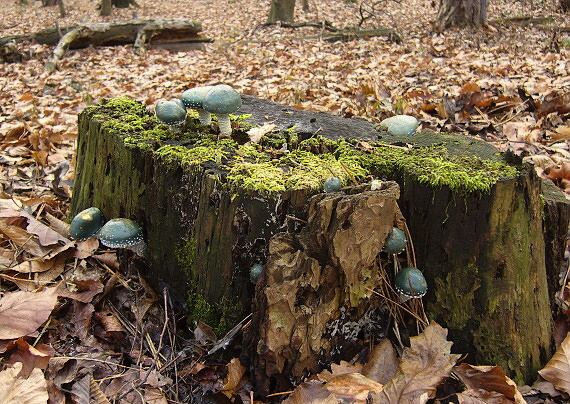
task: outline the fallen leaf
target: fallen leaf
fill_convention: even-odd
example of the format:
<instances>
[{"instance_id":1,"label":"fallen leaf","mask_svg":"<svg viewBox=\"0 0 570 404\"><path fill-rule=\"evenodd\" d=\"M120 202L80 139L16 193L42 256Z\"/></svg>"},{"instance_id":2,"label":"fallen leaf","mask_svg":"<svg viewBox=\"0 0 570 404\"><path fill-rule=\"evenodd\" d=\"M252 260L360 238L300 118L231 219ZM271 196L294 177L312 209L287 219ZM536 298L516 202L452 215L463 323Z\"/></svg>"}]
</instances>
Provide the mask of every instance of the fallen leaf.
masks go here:
<instances>
[{"instance_id":1,"label":"fallen leaf","mask_svg":"<svg viewBox=\"0 0 570 404\"><path fill-rule=\"evenodd\" d=\"M224 384L221 390L222 390L223 394L230 398L234 395L240 383L242 378L245 373L245 368L240 362L238 358L233 358L226 366L227 371L227 375L224 380Z\"/></svg>"},{"instance_id":2,"label":"fallen leaf","mask_svg":"<svg viewBox=\"0 0 570 404\"><path fill-rule=\"evenodd\" d=\"M568 334L553 356L543 369L537 372L545 379L553 384L557 389L566 393L570 393L570 334Z\"/></svg>"},{"instance_id":3,"label":"fallen leaf","mask_svg":"<svg viewBox=\"0 0 570 404\"><path fill-rule=\"evenodd\" d=\"M57 287L51 287L39 292L31 292L19 291L6 293L0 300L0 339L15 339L32 333L48 319L57 301Z\"/></svg>"},{"instance_id":4,"label":"fallen leaf","mask_svg":"<svg viewBox=\"0 0 570 404\"><path fill-rule=\"evenodd\" d=\"M22 378L17 376L22 368L22 363L17 363L12 367L0 372L0 403L10 404L14 403L21 404L45 404L49 398L46 382L43 372L39 369L34 369L28 378Z\"/></svg>"},{"instance_id":5,"label":"fallen leaf","mask_svg":"<svg viewBox=\"0 0 570 404\"><path fill-rule=\"evenodd\" d=\"M432 321L419 336L410 338L410 347L404 349L397 373L384 387L382 391L374 397L374 404L402 404L407 403L422 404L435 397L436 389L439 384L449 376L459 355L450 353L452 342L446 340L447 330Z\"/></svg>"},{"instance_id":6,"label":"fallen leaf","mask_svg":"<svg viewBox=\"0 0 570 404\"><path fill-rule=\"evenodd\" d=\"M364 367L362 373L369 378L381 384L386 384L396 374L400 361L392 344L388 338L384 338L380 343L373 348L369 355L368 361Z\"/></svg>"},{"instance_id":7,"label":"fallen leaf","mask_svg":"<svg viewBox=\"0 0 570 404\"><path fill-rule=\"evenodd\" d=\"M522 403L526 403L518 391L514 382L505 375L501 367L495 366L475 366L463 363L453 369L458 378L471 390L485 390L489 392L496 392L503 396L511 402Z\"/></svg>"}]
</instances>

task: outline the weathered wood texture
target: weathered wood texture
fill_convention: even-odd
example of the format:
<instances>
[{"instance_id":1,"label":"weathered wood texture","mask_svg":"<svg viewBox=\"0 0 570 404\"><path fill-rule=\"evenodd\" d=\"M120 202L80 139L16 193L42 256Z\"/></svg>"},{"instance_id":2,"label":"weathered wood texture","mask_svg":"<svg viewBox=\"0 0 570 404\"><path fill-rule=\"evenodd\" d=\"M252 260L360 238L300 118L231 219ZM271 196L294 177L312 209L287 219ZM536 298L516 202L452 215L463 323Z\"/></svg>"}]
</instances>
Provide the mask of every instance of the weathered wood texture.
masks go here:
<instances>
[{"instance_id":1,"label":"weathered wood texture","mask_svg":"<svg viewBox=\"0 0 570 404\"><path fill-rule=\"evenodd\" d=\"M445 189L427 187L405 178L395 178L402 187L399 203L413 238L419 268L425 272L429 287L426 303L428 315L449 329L457 352L470 352L469 360L483 364L498 364L519 381L531 381L550 356L552 348L548 283L558 282L558 268L546 267L546 257L554 255L553 266L561 263L565 240L562 235L568 227L568 204L553 201L555 208L542 210L541 183L532 170L525 170L516 178L508 178L496 184L488 195L459 195ZM274 234L288 230L298 232L304 223L290 218L308 219L307 202L311 192L293 191L272 195L224 187L218 177L224 175L213 162L191 170L158 159L152 151L124 144L120 134L101 129L103 114L91 109L80 116L76 178L71 209L72 214L90 206L98 206L108 218L121 216L135 219L144 227L149 247L148 262L151 276L170 284L182 294L186 293L189 279L194 280L209 302L214 303L224 299L241 302L241 311L248 311L255 287L249 281L248 272L252 264L266 261L269 241ZM318 134L331 138L345 137L371 141L379 137L371 122L297 110L281 105L245 96L239 113L253 113L248 121L259 125L271 120L281 132L294 126L301 140ZM485 149L476 139L467 138L466 152L475 153ZM193 251L185 261L179 258L184 249ZM551 234L544 243L543 227ZM550 206L552 197L545 194L546 205ZM191 258L190 269L183 264Z\"/></svg>"},{"instance_id":2,"label":"weathered wood texture","mask_svg":"<svg viewBox=\"0 0 570 404\"><path fill-rule=\"evenodd\" d=\"M254 302L252 326L248 328L244 345L251 343L254 347L252 369L255 375L257 392L264 395L274 391L285 391L291 387L291 378L298 384L308 374L315 374L322 370L322 363L334 363L354 357L373 340L384 339L390 313L386 301L373 292L387 279L379 263L378 256L386 238L394 226L403 225L403 220L396 202L399 196L399 186L394 182L386 182L381 190L371 191L369 185L348 188L343 192L316 195L309 199L308 224L298 233L279 233L270 239L268 260L257 284Z\"/></svg>"},{"instance_id":3,"label":"weathered wood texture","mask_svg":"<svg viewBox=\"0 0 570 404\"><path fill-rule=\"evenodd\" d=\"M10 42L19 42L27 40L32 40L42 44L55 45L61 40L62 36L74 30L81 30L83 35L78 35L76 39L69 44L69 48L74 49L90 46L105 46L133 44L141 32L146 34L147 43L181 42L208 42L211 40L199 35L202 29L200 22L184 19L156 19L152 20L134 19L126 21L109 23L87 23L66 27L44 29L30 35L22 35L0 38L0 45Z\"/></svg>"}]
</instances>

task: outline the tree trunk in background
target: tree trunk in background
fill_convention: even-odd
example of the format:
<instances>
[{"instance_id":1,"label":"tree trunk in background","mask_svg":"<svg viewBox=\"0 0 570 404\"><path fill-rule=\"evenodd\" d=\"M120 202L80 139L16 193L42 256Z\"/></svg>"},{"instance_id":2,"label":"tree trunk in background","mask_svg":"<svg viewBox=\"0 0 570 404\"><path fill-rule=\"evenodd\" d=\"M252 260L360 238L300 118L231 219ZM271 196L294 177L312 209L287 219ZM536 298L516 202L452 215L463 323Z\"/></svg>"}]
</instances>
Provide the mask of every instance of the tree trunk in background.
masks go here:
<instances>
[{"instance_id":1,"label":"tree trunk in background","mask_svg":"<svg viewBox=\"0 0 570 404\"><path fill-rule=\"evenodd\" d=\"M42 0L42 6L44 7L49 6L53 6L57 4L57 0Z\"/></svg>"},{"instance_id":2,"label":"tree trunk in background","mask_svg":"<svg viewBox=\"0 0 570 404\"><path fill-rule=\"evenodd\" d=\"M439 9L436 23L436 27L439 31L451 27L480 26L486 24L487 20L487 11L489 3L489 0L440 0Z\"/></svg>"},{"instance_id":3,"label":"tree trunk in background","mask_svg":"<svg viewBox=\"0 0 570 404\"><path fill-rule=\"evenodd\" d=\"M274 24L279 21L291 23L294 22L294 18L295 0L272 0L271 7L268 18L266 24Z\"/></svg>"},{"instance_id":4,"label":"tree trunk in background","mask_svg":"<svg viewBox=\"0 0 570 404\"><path fill-rule=\"evenodd\" d=\"M570 11L570 0L560 0L559 6L561 10L561 11L566 12Z\"/></svg>"},{"instance_id":5,"label":"tree trunk in background","mask_svg":"<svg viewBox=\"0 0 570 404\"><path fill-rule=\"evenodd\" d=\"M112 0L102 0L100 12L101 17L102 16L107 16L111 15L112 5Z\"/></svg>"}]
</instances>

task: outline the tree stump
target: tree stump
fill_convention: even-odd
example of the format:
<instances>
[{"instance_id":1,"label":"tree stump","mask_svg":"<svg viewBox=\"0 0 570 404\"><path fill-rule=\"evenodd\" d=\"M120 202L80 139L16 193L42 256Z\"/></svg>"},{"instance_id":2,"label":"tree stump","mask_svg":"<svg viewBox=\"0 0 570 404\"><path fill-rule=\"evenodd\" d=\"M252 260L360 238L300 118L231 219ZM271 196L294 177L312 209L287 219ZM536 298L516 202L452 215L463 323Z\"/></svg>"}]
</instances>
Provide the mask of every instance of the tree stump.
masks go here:
<instances>
[{"instance_id":1,"label":"tree stump","mask_svg":"<svg viewBox=\"0 0 570 404\"><path fill-rule=\"evenodd\" d=\"M222 332L250 312L255 298L256 334L249 342L256 353L252 365L266 389L279 385L275 369L284 369L279 378L298 378L301 371L318 371L316 357L328 358L326 337L321 335L322 353L295 336L305 329L318 334L325 325L300 324L318 317L320 304L335 295L336 310L328 306L328 325L352 321L380 304L361 290L363 302L359 303L343 279L371 287L376 281L370 252L380 252L388 223L394 224L397 198L395 189L385 202L386 214L373 222L371 199L378 197L356 186L331 195L322 195L322 182L333 173L347 185L355 181L365 184L373 177L397 181L402 188L398 202L409 227L419 267L430 285L425 300L428 316L448 328L458 353L468 352L473 363L500 365L519 382L530 382L549 357L553 349L548 283L557 282L559 268L546 268L546 256L556 256L550 263L560 265L570 213L568 204L541 193L542 185L530 167L509 165L485 142L464 136L423 133L405 139L405 143L419 143L410 149L388 144L403 142L377 132L371 122L303 111L243 95L242 115L230 140L218 140L215 128L198 125L197 115L188 114L188 130L175 136L142 105L127 99L115 99L87 109L80 115L76 175L70 214L97 205L108 218L129 217L143 226L148 245L148 279L155 284L168 283L187 302L190 320L208 322ZM289 305L308 310L305 316L295 316L295 331L282 329L292 346L265 350L271 332L272 310ZM356 233L344 239L337 235L376 225L361 263L362 273L348 271L338 252L346 242L346 255L355 246L349 242L358 238ZM282 288L287 277L300 300L269 304L268 290L259 285ZM246 145L248 128L256 129L269 122L276 126L256 145ZM265 264L257 289L250 279L250 269L257 263ZM283 254L300 257L288 267ZM302 361L286 355L300 354L303 346Z\"/></svg>"}]
</instances>

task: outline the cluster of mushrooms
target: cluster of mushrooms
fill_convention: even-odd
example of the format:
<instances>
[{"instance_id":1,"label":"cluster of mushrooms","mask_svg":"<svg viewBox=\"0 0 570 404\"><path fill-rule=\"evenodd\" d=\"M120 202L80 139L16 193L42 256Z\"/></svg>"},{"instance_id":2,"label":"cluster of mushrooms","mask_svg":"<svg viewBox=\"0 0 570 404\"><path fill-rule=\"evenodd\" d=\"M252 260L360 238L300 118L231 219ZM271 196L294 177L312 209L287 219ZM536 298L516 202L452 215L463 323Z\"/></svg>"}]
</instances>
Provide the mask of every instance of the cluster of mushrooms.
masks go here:
<instances>
[{"instance_id":1,"label":"cluster of mushrooms","mask_svg":"<svg viewBox=\"0 0 570 404\"><path fill-rule=\"evenodd\" d=\"M420 270L414 267L404 267L395 274L394 281L394 286L403 301L406 301L410 299L423 297L427 291L427 283L425 278ZM398 254L402 252L406 249L407 241L406 235L404 231L398 228L394 227L388 236L383 247L383 251L389 254Z\"/></svg>"},{"instance_id":2,"label":"cluster of mushrooms","mask_svg":"<svg viewBox=\"0 0 570 404\"><path fill-rule=\"evenodd\" d=\"M70 235L74 240L83 241L95 236L105 246L112 248L122 248L131 250L140 256L143 256L146 249L146 244L143 239L143 233L141 228L135 221L125 218L116 218L105 222L105 220L101 210L95 207L91 207L82 211L75 216L71 222L69 230Z\"/></svg>"},{"instance_id":3,"label":"cluster of mushrooms","mask_svg":"<svg viewBox=\"0 0 570 404\"><path fill-rule=\"evenodd\" d=\"M155 107L155 112L158 119L169 127L173 132L177 132L181 131L186 120L187 109L192 109L197 111L199 115L199 120L202 125L211 125L211 114L215 114L218 120L218 124L221 136L229 137L232 131L230 120L230 114L234 113L241 105L241 98L239 93L229 85L221 84L212 86L197 87L184 91L179 99L165 100L159 100Z\"/></svg>"}]
</instances>

